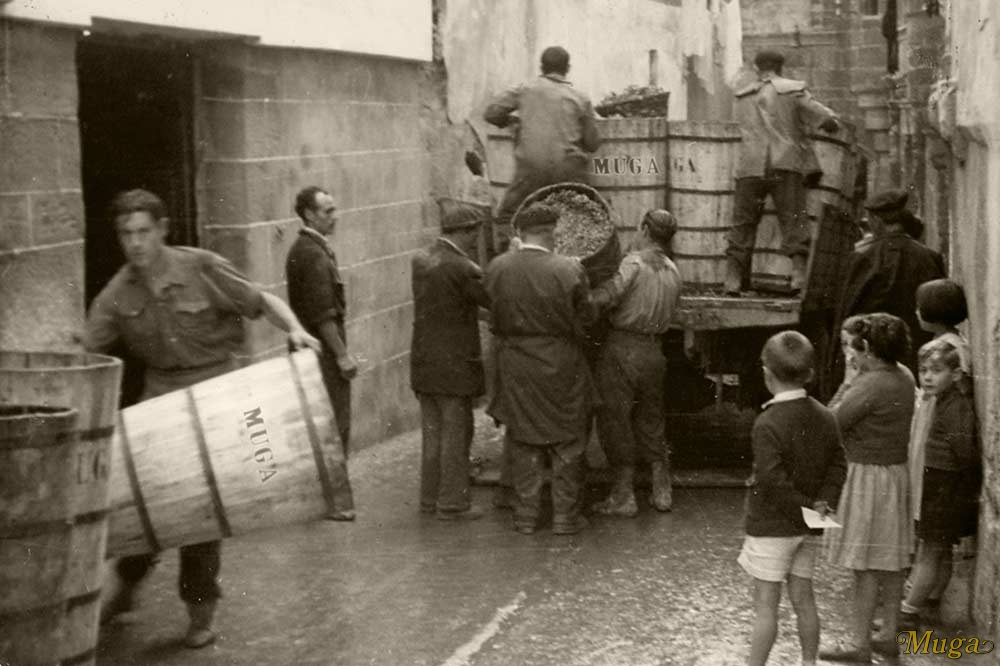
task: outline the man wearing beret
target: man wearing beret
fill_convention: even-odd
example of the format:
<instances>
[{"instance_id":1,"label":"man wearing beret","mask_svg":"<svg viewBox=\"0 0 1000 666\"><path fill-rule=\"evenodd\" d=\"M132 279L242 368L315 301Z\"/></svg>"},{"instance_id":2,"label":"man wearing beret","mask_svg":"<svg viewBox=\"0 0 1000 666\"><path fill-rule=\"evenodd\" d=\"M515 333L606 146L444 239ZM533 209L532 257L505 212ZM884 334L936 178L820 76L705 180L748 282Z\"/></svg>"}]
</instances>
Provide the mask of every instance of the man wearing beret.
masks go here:
<instances>
[{"instance_id":1,"label":"man wearing beret","mask_svg":"<svg viewBox=\"0 0 1000 666\"><path fill-rule=\"evenodd\" d=\"M414 300L414 317L411 353L411 386L420 403L422 423L422 452L420 494L420 510L443 520L476 519L483 513L470 504L469 475L469 453L474 432L473 400L485 392L485 384L478 321L478 309L488 307L488 299L482 283L482 271L470 257L476 247L481 223L488 214L489 208L451 199L440 199L442 235L430 246L417 253L412 260L412 285Z\"/></svg>"},{"instance_id":2,"label":"man wearing beret","mask_svg":"<svg viewBox=\"0 0 1000 666\"><path fill-rule=\"evenodd\" d=\"M489 414L506 426L516 494L515 529L528 535L537 529L546 462L551 462L552 474L553 533L577 534L586 524L580 512L584 446L593 389L584 352L584 326L592 320L587 279L580 261L554 253L554 231L559 215L553 208L537 204L520 213L517 221L522 243L516 248L495 258L486 269L485 284L490 299L496 351L496 387Z\"/></svg>"},{"instance_id":3,"label":"man wearing beret","mask_svg":"<svg viewBox=\"0 0 1000 666\"><path fill-rule=\"evenodd\" d=\"M916 373L916 351L932 336L921 329L917 318L915 293L918 286L926 281L946 277L943 256L906 235L906 226L913 216L906 208L907 192L899 190L887 190L875 194L865 203L873 238L850 255L839 302L837 324L854 315L885 311L900 318L909 326L912 343L907 365Z\"/></svg>"},{"instance_id":4,"label":"man wearing beret","mask_svg":"<svg viewBox=\"0 0 1000 666\"><path fill-rule=\"evenodd\" d=\"M309 186L299 192L294 203L295 211L303 222L303 226L286 259L286 273L289 304L308 331L322 342L320 365L325 386L329 395L341 446L331 449L337 452L339 459L330 461L334 488L333 507L327 518L336 521L353 521L355 517L353 496L347 471L351 416L351 380L357 375L357 365L347 349L345 322L346 312L346 296L335 253L329 239L336 229L337 209L332 195L321 187Z\"/></svg>"},{"instance_id":5,"label":"man wearing beret","mask_svg":"<svg viewBox=\"0 0 1000 666\"><path fill-rule=\"evenodd\" d=\"M769 194L774 203L782 238L782 251L792 262L790 289L795 293L804 288L810 243L810 233L806 211L806 179L819 177L820 168L808 135L814 126L830 133L838 130L837 116L833 111L812 98L804 82L781 77L784 61L781 53L762 50L755 58L756 80L736 90L735 118L740 124L742 137L741 154L735 173L734 220L728 236L727 269L724 287L727 294L736 296L749 285L756 234L766 198Z\"/></svg>"},{"instance_id":6,"label":"man wearing beret","mask_svg":"<svg viewBox=\"0 0 1000 666\"><path fill-rule=\"evenodd\" d=\"M615 473L615 484L609 497L594 507L597 513L633 518L638 512L634 493L634 474L637 461L651 466L652 490L649 503L659 511L669 511L673 505L668 463L669 457L665 436L664 397L666 362L661 346L661 336L668 331L681 290L681 279L677 268L668 255L677 224L673 215L665 210L650 210L643 217L631 251L622 261L617 274L591 292L591 301L597 307L608 312L612 329L602 347L596 370L596 377L601 403L597 411L598 430L603 448Z\"/></svg>"}]
</instances>

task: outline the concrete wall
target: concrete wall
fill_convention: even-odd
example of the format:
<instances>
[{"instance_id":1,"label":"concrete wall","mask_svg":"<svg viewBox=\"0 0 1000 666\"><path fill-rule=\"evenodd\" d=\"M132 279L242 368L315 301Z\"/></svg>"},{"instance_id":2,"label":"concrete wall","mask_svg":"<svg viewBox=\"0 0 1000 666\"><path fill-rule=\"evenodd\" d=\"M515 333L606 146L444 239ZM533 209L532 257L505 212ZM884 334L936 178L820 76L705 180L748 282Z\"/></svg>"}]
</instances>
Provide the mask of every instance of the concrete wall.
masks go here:
<instances>
[{"instance_id":1,"label":"concrete wall","mask_svg":"<svg viewBox=\"0 0 1000 666\"><path fill-rule=\"evenodd\" d=\"M984 491L981 506L974 614L988 636L995 636L1000 627L1000 383L996 374L1000 365L1000 249L1000 142L1000 88L995 84L1000 78L1000 4L989 0L951 0L949 25L953 75L958 81L957 120L958 131L952 140L954 155L952 206L954 223L951 235L953 273L966 289L970 307L969 333L974 353L977 405L984 451Z\"/></svg>"},{"instance_id":2,"label":"concrete wall","mask_svg":"<svg viewBox=\"0 0 1000 666\"><path fill-rule=\"evenodd\" d=\"M425 196L429 191L429 171L422 136L420 93L422 68L416 63L336 53L231 45L201 54L198 205L202 244L229 257L271 291L285 297L284 261L300 227L292 208L294 194L305 185L316 184L330 188L338 202L340 218L334 242L347 284L349 348L362 359L360 375L354 382L354 440L361 445L415 426L417 409L408 384L408 358L412 316L409 268L410 253L429 238L424 218ZM252 324L249 352L257 357L283 350L283 335L265 322Z\"/></svg>"},{"instance_id":3,"label":"concrete wall","mask_svg":"<svg viewBox=\"0 0 1000 666\"><path fill-rule=\"evenodd\" d=\"M242 2L238 0L106 0L6 0L0 3L0 14L20 19L83 27L129 29L121 22L143 26L146 31L152 26L164 33L179 30L247 37L262 45L328 49L423 60L431 59L431 0L339 0L335 2L317 2L313 0L282 0L278 2Z\"/></svg>"},{"instance_id":4,"label":"concrete wall","mask_svg":"<svg viewBox=\"0 0 1000 666\"><path fill-rule=\"evenodd\" d=\"M83 316L83 201L81 191L77 111L77 93L74 54L76 35L74 31L0 19L0 348L46 350L69 346Z\"/></svg>"},{"instance_id":5,"label":"concrete wall","mask_svg":"<svg viewBox=\"0 0 1000 666\"><path fill-rule=\"evenodd\" d=\"M488 99L506 88L538 74L540 54L545 47L556 44L564 46L571 54L570 80L596 103L609 92L620 91L629 85L647 85L649 81L649 50L659 51L657 71L658 85L671 92L670 115L675 118L685 118L686 106L680 0L509 0L502 2L491 0L447 0L443 28L443 55L448 71L448 111L452 122L461 122L470 117L478 118Z\"/></svg>"}]
</instances>

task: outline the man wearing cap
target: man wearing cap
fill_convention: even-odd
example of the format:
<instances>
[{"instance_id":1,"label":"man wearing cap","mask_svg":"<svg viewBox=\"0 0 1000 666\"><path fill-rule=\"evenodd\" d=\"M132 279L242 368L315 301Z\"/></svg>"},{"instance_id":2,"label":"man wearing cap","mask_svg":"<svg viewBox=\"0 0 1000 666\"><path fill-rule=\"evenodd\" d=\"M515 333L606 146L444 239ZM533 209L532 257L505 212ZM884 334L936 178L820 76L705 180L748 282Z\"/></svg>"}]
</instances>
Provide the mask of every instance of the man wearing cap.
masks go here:
<instances>
[{"instance_id":1,"label":"man wearing cap","mask_svg":"<svg viewBox=\"0 0 1000 666\"><path fill-rule=\"evenodd\" d=\"M239 368L234 355L242 352L245 339L244 319L262 316L288 333L289 346L319 348L319 342L307 333L286 304L251 281L222 256L202 249L166 245L169 223L164 202L152 192L138 189L119 193L112 202L109 215L127 261L91 303L82 344L88 351L107 351L120 341L145 364L142 400L146 400L199 383ZM221 541L215 540L180 547L179 595L187 606L190 622L184 641L188 648L203 648L217 638L211 626L221 590L218 581L221 564ZM116 568L120 584L102 608L102 622L132 609L136 589L158 560L154 553L119 558Z\"/></svg>"},{"instance_id":2,"label":"man wearing cap","mask_svg":"<svg viewBox=\"0 0 1000 666\"><path fill-rule=\"evenodd\" d=\"M346 310L346 296L335 253L328 238L334 233L338 219L335 201L329 192L317 186L309 186L298 192L293 208L304 224L286 259L286 274L289 303L308 331L322 342L320 365L325 386L329 395L341 445L331 447L338 458L329 461L334 489L333 506L326 518L336 521L351 521L355 519L353 496L347 471L351 417L351 380L357 375L357 365L347 349L345 324Z\"/></svg>"},{"instance_id":3,"label":"man wearing cap","mask_svg":"<svg viewBox=\"0 0 1000 666\"><path fill-rule=\"evenodd\" d=\"M515 508L515 528L526 535L535 531L540 511L545 462L551 462L552 474L553 533L574 535L586 525L579 508L582 482L582 459L593 390L584 351L584 326L592 319L586 275L580 261L554 253L554 231L559 214L552 208L537 203L518 215L518 230L522 243L518 248L495 258L486 269L485 284L491 303L492 325L496 346L496 387L489 413L507 428L517 502Z\"/></svg>"},{"instance_id":4,"label":"man wearing cap","mask_svg":"<svg viewBox=\"0 0 1000 666\"><path fill-rule=\"evenodd\" d=\"M496 98L487 107L483 118L491 124L503 128L515 124L515 172L511 183L500 205L495 222L495 252L504 252L511 237L510 219L527 196L541 187L560 182L587 182L591 169L590 155L601 145L592 104L586 95L572 87L567 78L570 55L561 46L550 46L541 55L541 75L534 81L509 89Z\"/></svg>"},{"instance_id":5,"label":"man wearing cap","mask_svg":"<svg viewBox=\"0 0 1000 666\"><path fill-rule=\"evenodd\" d=\"M742 139L741 152L735 175L734 212L733 225L728 235L727 270L724 287L727 295L739 295L740 291L748 288L757 229L767 195L771 196L775 206L782 237L782 251L792 262L790 289L795 293L804 288L810 243L810 233L806 211L806 178L819 178L820 168L808 135L815 125L827 132L836 132L839 126L835 112L812 98L804 82L781 77L785 57L774 51L761 51L755 58L756 80L735 90L735 118L740 124Z\"/></svg>"},{"instance_id":6,"label":"man wearing cap","mask_svg":"<svg viewBox=\"0 0 1000 666\"><path fill-rule=\"evenodd\" d=\"M596 377L601 403L597 411L598 432L607 457L615 473L615 484L609 497L594 507L597 513L629 517L638 514L634 493L634 472L638 460L651 465L652 491L649 503L659 511L668 511L673 507L663 409L666 361L661 348L661 335L667 332L680 294L681 279L677 268L668 256L677 224L673 215L665 210L650 210L643 218L631 250L622 261L616 275L593 290L590 295L593 304L609 314L611 329L597 364Z\"/></svg>"},{"instance_id":7,"label":"man wearing cap","mask_svg":"<svg viewBox=\"0 0 1000 666\"><path fill-rule=\"evenodd\" d=\"M916 352L932 335L921 329L916 313L916 291L918 286L927 281L945 277L945 265L941 255L908 236L905 230L912 216L906 208L907 192L899 190L887 190L875 194L865 203L873 236L870 242L852 252L849 258L838 309L838 324L853 315L877 312L885 312L901 318L909 326L912 343L907 365L916 372Z\"/></svg>"},{"instance_id":8,"label":"man wearing cap","mask_svg":"<svg viewBox=\"0 0 1000 666\"><path fill-rule=\"evenodd\" d=\"M484 393L485 386L478 320L479 308L488 306L488 299L482 283L482 271L470 257L477 245L480 224L488 213L488 208L450 199L440 199L442 235L433 244L414 255L412 262L412 285L414 300L414 317L411 353L411 386L419 401L422 421L422 451L420 493L420 511L446 521L479 518L483 513L470 504L469 475L469 453L474 432L473 400Z\"/></svg>"}]
</instances>

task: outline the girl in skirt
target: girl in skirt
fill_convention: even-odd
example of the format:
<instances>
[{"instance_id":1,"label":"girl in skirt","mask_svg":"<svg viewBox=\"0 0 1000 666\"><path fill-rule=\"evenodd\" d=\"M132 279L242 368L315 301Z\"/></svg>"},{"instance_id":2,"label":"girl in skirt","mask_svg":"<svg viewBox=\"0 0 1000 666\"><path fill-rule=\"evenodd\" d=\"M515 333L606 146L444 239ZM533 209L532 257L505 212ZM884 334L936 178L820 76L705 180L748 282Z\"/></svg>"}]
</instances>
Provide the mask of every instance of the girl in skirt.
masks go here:
<instances>
[{"instance_id":1,"label":"girl in skirt","mask_svg":"<svg viewBox=\"0 0 1000 666\"><path fill-rule=\"evenodd\" d=\"M881 594L885 608L895 609L902 596L903 570L909 566L913 529L909 500L907 453L915 390L913 375L900 363L908 354L909 336L906 324L897 317L882 313L853 316L844 322L840 337L847 367L856 367L856 374L830 405L840 426L848 466L847 475L836 518L841 528L827 530L829 561L854 571L853 644L820 652L821 659L859 663L870 663L873 648L881 652L897 653L895 642L883 641L873 644L870 629ZM883 628L889 636L896 636L896 612L888 614Z\"/></svg>"}]
</instances>

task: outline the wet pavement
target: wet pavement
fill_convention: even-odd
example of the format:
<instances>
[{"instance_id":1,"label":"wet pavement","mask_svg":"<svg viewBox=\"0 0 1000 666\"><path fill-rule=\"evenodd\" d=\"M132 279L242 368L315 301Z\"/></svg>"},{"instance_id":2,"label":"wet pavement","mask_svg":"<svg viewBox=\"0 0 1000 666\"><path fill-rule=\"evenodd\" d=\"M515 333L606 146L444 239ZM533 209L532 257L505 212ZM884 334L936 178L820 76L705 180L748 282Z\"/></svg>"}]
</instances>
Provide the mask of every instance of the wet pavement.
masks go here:
<instances>
[{"instance_id":1,"label":"wet pavement","mask_svg":"<svg viewBox=\"0 0 1000 666\"><path fill-rule=\"evenodd\" d=\"M170 665L517 666L726 666L745 663L752 619L749 580L735 562L741 542L743 491L737 488L677 488L673 513L659 514L647 507L635 520L593 518L591 528L573 537L555 536L545 527L529 537L513 532L510 513L490 509L491 488L475 487L475 500L488 510L480 521L444 523L418 512L419 437L414 433L363 450L350 463L360 517L355 523L321 522L232 539L223 544L223 598L217 618L218 641L209 648L191 652L180 645L187 619L175 590L177 551L168 552L142 589L138 608L104 629L99 647L98 666ZM849 580L843 572L823 564L816 575L825 644L843 634ZM798 645L789 604L783 602L779 637L769 664L798 664ZM497 437L481 418L474 455L496 458ZM952 662L942 655L899 659L906 666ZM965 657L971 664L996 664L995 655Z\"/></svg>"}]
</instances>

